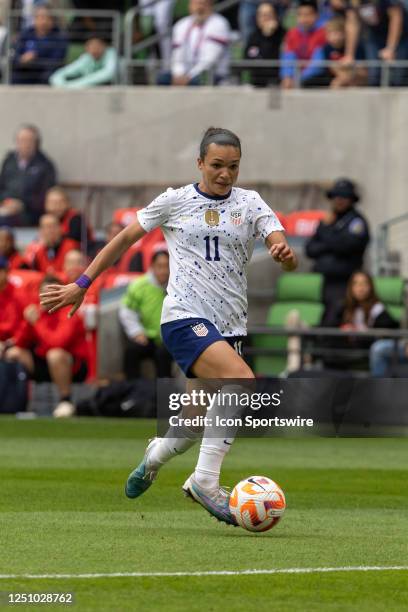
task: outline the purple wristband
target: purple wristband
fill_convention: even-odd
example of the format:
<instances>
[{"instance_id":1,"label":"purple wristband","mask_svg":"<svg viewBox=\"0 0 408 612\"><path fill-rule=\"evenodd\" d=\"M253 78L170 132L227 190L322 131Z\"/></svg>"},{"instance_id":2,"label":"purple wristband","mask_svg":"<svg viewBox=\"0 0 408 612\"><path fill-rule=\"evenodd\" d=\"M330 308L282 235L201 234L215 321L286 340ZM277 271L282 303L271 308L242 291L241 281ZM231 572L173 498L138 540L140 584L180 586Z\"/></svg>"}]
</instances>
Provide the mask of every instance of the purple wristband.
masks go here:
<instances>
[{"instance_id":1,"label":"purple wristband","mask_svg":"<svg viewBox=\"0 0 408 612\"><path fill-rule=\"evenodd\" d=\"M75 281L75 284L77 284L77 286L83 289L88 289L92 283L92 281L87 275L83 274Z\"/></svg>"}]
</instances>

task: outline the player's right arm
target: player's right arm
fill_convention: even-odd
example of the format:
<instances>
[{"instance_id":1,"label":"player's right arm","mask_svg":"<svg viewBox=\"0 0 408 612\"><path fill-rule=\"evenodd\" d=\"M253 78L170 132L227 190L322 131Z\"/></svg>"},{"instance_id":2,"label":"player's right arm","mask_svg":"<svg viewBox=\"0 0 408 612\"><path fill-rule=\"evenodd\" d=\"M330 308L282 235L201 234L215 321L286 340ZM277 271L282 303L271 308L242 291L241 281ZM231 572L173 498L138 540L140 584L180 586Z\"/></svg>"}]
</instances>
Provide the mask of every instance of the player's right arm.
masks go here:
<instances>
[{"instance_id":1,"label":"player's right arm","mask_svg":"<svg viewBox=\"0 0 408 612\"><path fill-rule=\"evenodd\" d=\"M128 248L143 236L146 232L137 219L136 221L125 228L111 241L102 249L87 268L84 273L92 282L104 271L114 264L123 254ZM86 289L80 287L75 282L64 286L56 285L48 285L40 296L41 305L49 312L51 313L65 306L69 305L73 306L69 314L70 318L80 306L86 293Z\"/></svg>"}]
</instances>

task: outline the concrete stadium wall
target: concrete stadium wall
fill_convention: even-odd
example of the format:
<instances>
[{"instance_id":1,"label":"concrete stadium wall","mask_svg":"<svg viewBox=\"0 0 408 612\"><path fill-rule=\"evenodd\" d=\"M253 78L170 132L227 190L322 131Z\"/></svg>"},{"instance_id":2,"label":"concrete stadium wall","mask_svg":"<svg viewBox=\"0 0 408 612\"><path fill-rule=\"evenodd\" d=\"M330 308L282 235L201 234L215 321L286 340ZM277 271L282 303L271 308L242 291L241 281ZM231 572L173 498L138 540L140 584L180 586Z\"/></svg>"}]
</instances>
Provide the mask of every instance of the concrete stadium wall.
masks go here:
<instances>
[{"instance_id":1,"label":"concrete stadium wall","mask_svg":"<svg viewBox=\"0 0 408 612\"><path fill-rule=\"evenodd\" d=\"M273 183L325 182L345 174L359 182L364 192L363 210L367 210L373 224L406 211L406 165L408 157L408 90L296 91L274 93L243 88L196 89L110 88L66 92L42 88L0 87L0 156L9 148L16 125L22 122L35 122L43 132L44 148L57 161L62 181L117 185L132 184L180 184L194 180L197 176L195 161L198 141L204 129L210 125L226 126L238 132L243 141L244 153L240 184ZM270 202L272 207L279 208L279 202Z\"/></svg>"}]
</instances>

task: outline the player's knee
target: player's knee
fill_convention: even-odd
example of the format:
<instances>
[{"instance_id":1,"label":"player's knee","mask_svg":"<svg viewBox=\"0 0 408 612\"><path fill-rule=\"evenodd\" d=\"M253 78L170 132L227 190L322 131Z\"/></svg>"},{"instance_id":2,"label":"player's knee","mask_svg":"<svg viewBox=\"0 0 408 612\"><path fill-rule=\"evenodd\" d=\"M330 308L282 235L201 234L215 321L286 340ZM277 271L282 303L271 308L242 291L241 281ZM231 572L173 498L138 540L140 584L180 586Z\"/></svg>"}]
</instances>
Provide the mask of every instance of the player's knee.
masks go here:
<instances>
[{"instance_id":1,"label":"player's knee","mask_svg":"<svg viewBox=\"0 0 408 612\"><path fill-rule=\"evenodd\" d=\"M21 359L22 351L19 347L10 347L7 351L5 356L8 361L18 361Z\"/></svg>"}]
</instances>

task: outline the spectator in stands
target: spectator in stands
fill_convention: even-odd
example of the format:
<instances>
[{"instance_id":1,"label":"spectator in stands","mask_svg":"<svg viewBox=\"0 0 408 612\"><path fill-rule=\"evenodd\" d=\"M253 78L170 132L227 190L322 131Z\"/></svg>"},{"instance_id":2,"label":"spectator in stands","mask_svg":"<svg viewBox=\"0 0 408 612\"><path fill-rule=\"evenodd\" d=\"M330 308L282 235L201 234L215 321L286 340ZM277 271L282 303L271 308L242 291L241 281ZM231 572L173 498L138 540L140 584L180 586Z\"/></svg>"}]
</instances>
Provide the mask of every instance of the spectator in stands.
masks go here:
<instances>
[{"instance_id":1,"label":"spectator in stands","mask_svg":"<svg viewBox=\"0 0 408 612\"><path fill-rule=\"evenodd\" d=\"M357 59L356 55L359 50L359 35L360 27L358 15L354 7L349 0L325 0L320 7L318 25L321 27L327 24L328 21L339 18L344 21L344 55L341 60L344 65L351 64ZM360 57L363 54L359 53Z\"/></svg>"},{"instance_id":2,"label":"spectator in stands","mask_svg":"<svg viewBox=\"0 0 408 612\"><path fill-rule=\"evenodd\" d=\"M249 37L248 41L244 54L245 59L264 60L278 60L280 55L280 49L285 33L279 22L275 8L270 2L263 2L257 7L256 18L256 29ZM251 76L252 84L258 87L264 87L270 84L275 84L279 83L279 69L277 66L269 68L257 68L251 69Z\"/></svg>"},{"instance_id":3,"label":"spectator in stands","mask_svg":"<svg viewBox=\"0 0 408 612\"><path fill-rule=\"evenodd\" d=\"M300 81L306 80L309 76L308 72L310 61L314 52L317 48L322 47L326 44L326 36L324 28L318 27L318 12L317 5L315 0L300 0L297 11L297 26L293 28L286 34L281 55L281 59L284 63L281 68L281 86L286 89L293 88L296 82L296 70L294 62L299 60L300 76Z\"/></svg>"},{"instance_id":4,"label":"spectator in stands","mask_svg":"<svg viewBox=\"0 0 408 612\"><path fill-rule=\"evenodd\" d=\"M15 150L7 153L2 165L0 176L0 225L15 225L19 224L36 225L44 209L45 192L56 183L56 172L53 162L41 151L41 136L38 128L33 125L25 124L17 130Z\"/></svg>"},{"instance_id":5,"label":"spectator in stands","mask_svg":"<svg viewBox=\"0 0 408 612\"><path fill-rule=\"evenodd\" d=\"M158 0L153 3L149 0L142 0L139 4L141 11L142 18L150 17L153 19L155 32L160 36L159 43L160 56L162 61L161 65L164 71L170 70L172 47L171 32L173 20L174 7L176 0Z\"/></svg>"},{"instance_id":6,"label":"spectator in stands","mask_svg":"<svg viewBox=\"0 0 408 612\"><path fill-rule=\"evenodd\" d=\"M341 178L336 181L334 185L327 193L327 197L331 200L332 208L319 224L315 233L306 244L306 255L315 260L314 271L324 276L323 300L326 306L322 324L333 319L333 310L344 297L349 279L353 272L362 268L364 253L369 242L369 228L366 219L356 210L355 205L360 199L353 182L345 178Z\"/></svg>"},{"instance_id":7,"label":"spectator in stands","mask_svg":"<svg viewBox=\"0 0 408 612\"><path fill-rule=\"evenodd\" d=\"M408 22L407 5L401 0L356 0L357 11L362 25L362 39L365 56L367 60L383 60L388 63L397 60L408 60ZM406 68L395 68L390 70L390 84L396 86L407 85ZM373 66L368 68L368 85L373 86L379 86L381 76L381 68Z\"/></svg>"},{"instance_id":8,"label":"spectator in stands","mask_svg":"<svg viewBox=\"0 0 408 612\"><path fill-rule=\"evenodd\" d=\"M35 253L30 267L33 269L48 275L62 272L64 259L67 252L77 248L77 242L69 238L64 238L62 228L58 219L55 215L45 214L40 219L40 244Z\"/></svg>"},{"instance_id":9,"label":"spectator in stands","mask_svg":"<svg viewBox=\"0 0 408 612\"><path fill-rule=\"evenodd\" d=\"M344 337L333 338L324 343L335 349L369 349L374 342L373 338L355 336L352 332L364 331L381 328L390 329L398 328L399 324L390 315L376 294L373 281L370 275L362 271L353 272L347 285L345 298L337 304L337 308L333 308L324 325L330 327L338 327L346 332L351 332ZM343 355L330 356L324 359L326 367L347 369L357 365L362 365L362 358L358 354L354 359L351 353Z\"/></svg>"},{"instance_id":10,"label":"spectator in stands","mask_svg":"<svg viewBox=\"0 0 408 612\"><path fill-rule=\"evenodd\" d=\"M114 83L116 78L118 61L116 50L112 47L98 34L94 33L89 36L86 42L85 51L78 59L64 67L61 68L52 74L49 81L52 86L62 88L72 88L79 89L102 85L109 85Z\"/></svg>"},{"instance_id":11,"label":"spectator in stands","mask_svg":"<svg viewBox=\"0 0 408 612\"><path fill-rule=\"evenodd\" d=\"M158 84L179 86L194 85L200 85L205 74L210 72L210 78L214 77L215 84L226 83L229 75L229 56L230 28L227 20L221 15L213 12L212 0L190 0L189 7L190 15L179 20L175 25L173 31L173 50L171 64L171 72L159 75Z\"/></svg>"},{"instance_id":12,"label":"spectator in stands","mask_svg":"<svg viewBox=\"0 0 408 612\"><path fill-rule=\"evenodd\" d=\"M2 357L7 347L11 345L13 336L17 333L23 318L23 308L18 294L18 290L9 282L8 277L9 264L7 258L0 254L0 310L1 314L0 319L0 360Z\"/></svg>"},{"instance_id":13,"label":"spectator in stands","mask_svg":"<svg viewBox=\"0 0 408 612\"><path fill-rule=\"evenodd\" d=\"M56 313L50 314L37 304L31 304L24 309L24 323L14 337L14 345L6 351L6 359L20 362L36 382L54 382L59 392L60 400L53 413L55 417L70 417L76 412L71 399L71 382L83 382L87 376L87 363L88 351L85 331L81 317L77 314L68 319L68 309L63 309ZM61 284L57 278L51 277L46 277L40 286L40 291L50 284Z\"/></svg>"},{"instance_id":14,"label":"spectator in stands","mask_svg":"<svg viewBox=\"0 0 408 612\"><path fill-rule=\"evenodd\" d=\"M302 80L302 87L324 87L339 88L364 85L366 81L366 70L363 68L356 68L351 63L344 61L346 57L345 38L345 23L342 18L336 17L325 24L327 43L322 47L318 47L313 54L307 71L308 76ZM336 62L336 65L328 66L322 65L322 62L329 62Z\"/></svg>"},{"instance_id":15,"label":"spectator in stands","mask_svg":"<svg viewBox=\"0 0 408 612\"><path fill-rule=\"evenodd\" d=\"M401 366L408 367L408 343L405 341L400 341L396 343L395 340L389 339L381 339L373 343L370 348L370 372L372 377L390 377L395 375L393 371L394 366Z\"/></svg>"},{"instance_id":16,"label":"spectator in stands","mask_svg":"<svg viewBox=\"0 0 408 612\"><path fill-rule=\"evenodd\" d=\"M87 224L83 214L78 210L72 207L68 194L61 187L57 186L52 188L47 192L45 202L45 209L46 213L55 215L60 221L64 238L69 238L77 242L79 248L83 243L84 251L92 247L93 239L93 233L91 229Z\"/></svg>"},{"instance_id":17,"label":"spectator in stands","mask_svg":"<svg viewBox=\"0 0 408 612\"><path fill-rule=\"evenodd\" d=\"M2 226L4 227L0 227L0 256L6 258L8 262L8 266L10 270L17 269L26 268L27 266L25 261L22 255L20 254L15 245L15 239L14 234L11 228L7 226Z\"/></svg>"},{"instance_id":18,"label":"spectator in stands","mask_svg":"<svg viewBox=\"0 0 408 612\"><path fill-rule=\"evenodd\" d=\"M126 344L124 360L124 370L127 378L133 379L140 376L141 361L145 359L152 359L155 364L158 377L171 377L171 357L162 342L160 331L160 320L163 301L166 294L166 289L169 276L169 259L167 251L158 250L153 257L150 271L130 284L124 297L119 312L119 316L126 338Z\"/></svg>"},{"instance_id":19,"label":"spectator in stands","mask_svg":"<svg viewBox=\"0 0 408 612\"><path fill-rule=\"evenodd\" d=\"M34 9L34 26L23 30L16 43L13 65L12 80L13 84L47 84L51 74L62 65L67 49L67 40L55 23L49 7L45 5L40 5Z\"/></svg>"}]
</instances>

